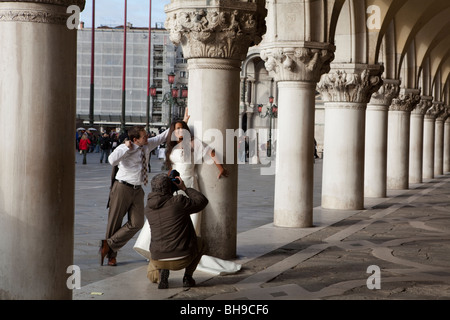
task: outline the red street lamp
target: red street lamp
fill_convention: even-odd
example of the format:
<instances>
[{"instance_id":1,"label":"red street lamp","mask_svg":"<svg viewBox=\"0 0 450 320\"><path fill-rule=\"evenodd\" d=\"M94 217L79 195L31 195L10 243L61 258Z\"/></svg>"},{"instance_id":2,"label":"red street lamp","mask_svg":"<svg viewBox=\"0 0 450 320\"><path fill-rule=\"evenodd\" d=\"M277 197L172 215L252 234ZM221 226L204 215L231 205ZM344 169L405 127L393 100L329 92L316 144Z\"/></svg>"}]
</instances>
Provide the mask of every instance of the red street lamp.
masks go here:
<instances>
[{"instance_id":1,"label":"red street lamp","mask_svg":"<svg viewBox=\"0 0 450 320\"><path fill-rule=\"evenodd\" d=\"M175 74L172 72L168 74L168 81L170 85L173 85L175 81Z\"/></svg>"},{"instance_id":2,"label":"red street lamp","mask_svg":"<svg viewBox=\"0 0 450 320\"><path fill-rule=\"evenodd\" d=\"M157 89L156 85L153 84L150 88L150 93L151 97L155 98L157 94Z\"/></svg>"},{"instance_id":3,"label":"red street lamp","mask_svg":"<svg viewBox=\"0 0 450 320\"><path fill-rule=\"evenodd\" d=\"M278 112L278 107L275 105L273 105L272 108L272 113L275 114Z\"/></svg>"},{"instance_id":4,"label":"red street lamp","mask_svg":"<svg viewBox=\"0 0 450 320\"><path fill-rule=\"evenodd\" d=\"M171 94L169 104L169 112L168 125L169 127L172 121L172 114L173 102L173 98L176 98L177 93L175 92L174 91L173 87L172 87L175 81L175 74L172 72L168 74L168 82L170 85L170 90Z\"/></svg>"},{"instance_id":5,"label":"red street lamp","mask_svg":"<svg viewBox=\"0 0 450 320\"><path fill-rule=\"evenodd\" d=\"M188 90L187 86L183 85L181 89L181 98L186 99L188 96Z\"/></svg>"},{"instance_id":6,"label":"red street lamp","mask_svg":"<svg viewBox=\"0 0 450 320\"><path fill-rule=\"evenodd\" d=\"M173 87L171 90L171 94L173 98L178 98L179 94L179 89L177 87Z\"/></svg>"},{"instance_id":7,"label":"red street lamp","mask_svg":"<svg viewBox=\"0 0 450 320\"><path fill-rule=\"evenodd\" d=\"M183 85L181 87L181 98L180 95L180 89L173 85L175 81L175 73L172 72L168 74L168 82L170 85L170 91L165 93L163 97L162 101L156 101L157 92L157 87L153 84L150 88L150 95L153 99L153 104L156 102L159 104L169 103L169 118L168 125L170 126L172 119L172 111L174 103L180 108L185 102L184 100L188 97L188 90L187 86ZM179 102L178 99L182 99L183 101Z\"/></svg>"}]
</instances>

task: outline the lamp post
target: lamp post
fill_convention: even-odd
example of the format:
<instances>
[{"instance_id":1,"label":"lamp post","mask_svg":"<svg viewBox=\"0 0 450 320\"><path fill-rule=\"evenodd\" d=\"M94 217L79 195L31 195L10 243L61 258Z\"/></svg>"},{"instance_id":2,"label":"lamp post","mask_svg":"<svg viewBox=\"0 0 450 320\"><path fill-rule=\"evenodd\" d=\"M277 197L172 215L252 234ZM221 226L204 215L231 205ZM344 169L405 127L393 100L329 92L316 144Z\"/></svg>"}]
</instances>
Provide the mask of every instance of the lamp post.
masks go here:
<instances>
[{"instance_id":1,"label":"lamp post","mask_svg":"<svg viewBox=\"0 0 450 320\"><path fill-rule=\"evenodd\" d=\"M172 71L169 75L168 73L168 81L170 85L170 94L167 95L169 102L169 112L168 123L168 127L170 127L172 120L172 114L173 102L173 98L176 98L178 94L178 88L175 86L174 88L173 85L175 81L175 75Z\"/></svg>"},{"instance_id":2,"label":"lamp post","mask_svg":"<svg viewBox=\"0 0 450 320\"><path fill-rule=\"evenodd\" d=\"M154 106L156 95L157 94L156 89L157 91L156 85L152 84L149 88L149 96L153 97L152 98L152 106ZM147 108L147 112L146 117L147 115L146 124L146 129L148 133L150 130L150 109L149 104L148 102Z\"/></svg>"},{"instance_id":3,"label":"lamp post","mask_svg":"<svg viewBox=\"0 0 450 320\"><path fill-rule=\"evenodd\" d=\"M265 114L262 114L262 111L263 105L261 104L258 105L258 112L260 117L263 118L269 117L269 138L267 148L267 156L271 158L272 152L272 120L273 118L277 118L278 107L272 103L274 102L274 96L269 96L269 101L270 107L267 109Z\"/></svg>"},{"instance_id":4,"label":"lamp post","mask_svg":"<svg viewBox=\"0 0 450 320\"><path fill-rule=\"evenodd\" d=\"M148 58L147 79L147 90L148 88L147 95L146 117L146 132L150 132L150 94L151 88L150 84L151 80L151 63L152 35L151 31L152 19L151 20L152 12L152 0L150 0L149 3L149 17L148 38Z\"/></svg>"},{"instance_id":5,"label":"lamp post","mask_svg":"<svg viewBox=\"0 0 450 320\"><path fill-rule=\"evenodd\" d=\"M157 90L156 86L152 85L150 88L150 94L153 100L153 106L155 103L160 104L169 103L169 109L168 126L170 126L172 121L172 110L175 103L178 106L185 106L185 101L188 95L188 89L186 85L181 86L181 98L180 95L180 90L175 86L173 86L175 81L175 75L172 71L172 73L168 74L168 82L170 85L170 90L163 95L163 99L160 101L156 100Z\"/></svg>"},{"instance_id":6,"label":"lamp post","mask_svg":"<svg viewBox=\"0 0 450 320\"><path fill-rule=\"evenodd\" d=\"M123 51L123 62L122 83L122 106L121 125L121 129L122 135L125 131L125 127L126 119L125 121L126 99L126 60L127 50L126 52L127 46L127 0L125 0L124 21L124 27L123 25L124 30Z\"/></svg>"}]
</instances>

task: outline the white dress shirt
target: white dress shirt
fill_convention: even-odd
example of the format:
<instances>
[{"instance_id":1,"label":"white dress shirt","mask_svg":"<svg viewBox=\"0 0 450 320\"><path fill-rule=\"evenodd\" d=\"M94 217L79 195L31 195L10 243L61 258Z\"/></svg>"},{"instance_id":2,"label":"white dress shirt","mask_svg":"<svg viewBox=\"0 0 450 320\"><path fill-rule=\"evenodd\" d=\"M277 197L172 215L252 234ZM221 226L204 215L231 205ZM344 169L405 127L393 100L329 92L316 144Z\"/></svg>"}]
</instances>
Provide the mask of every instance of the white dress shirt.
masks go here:
<instances>
[{"instance_id":1,"label":"white dress shirt","mask_svg":"<svg viewBox=\"0 0 450 320\"><path fill-rule=\"evenodd\" d=\"M123 181L135 185L142 185L142 163L141 150L139 146L133 143L131 149L126 146L125 143L121 143L108 157L108 162L113 166L118 165L119 170L116 175L116 180ZM159 145L166 141L169 130L167 129L162 133L154 137L148 139L148 144L143 146L147 161L149 161L149 153Z\"/></svg>"}]
</instances>

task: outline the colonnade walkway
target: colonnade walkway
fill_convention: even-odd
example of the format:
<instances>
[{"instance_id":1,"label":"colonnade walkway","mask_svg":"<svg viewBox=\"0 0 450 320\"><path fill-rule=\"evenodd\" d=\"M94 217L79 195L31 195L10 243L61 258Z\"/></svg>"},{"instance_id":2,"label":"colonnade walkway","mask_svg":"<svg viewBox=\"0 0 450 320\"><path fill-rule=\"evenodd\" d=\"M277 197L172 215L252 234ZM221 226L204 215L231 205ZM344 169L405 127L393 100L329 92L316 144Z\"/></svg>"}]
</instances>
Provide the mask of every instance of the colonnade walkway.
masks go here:
<instances>
[{"instance_id":1,"label":"colonnade walkway","mask_svg":"<svg viewBox=\"0 0 450 320\"><path fill-rule=\"evenodd\" d=\"M388 190L388 198L376 199L365 198L365 209L356 211L324 210L320 206L322 159L315 161L314 207L314 227L304 229L273 227L273 209L274 175L261 175L262 165L239 165L237 257L234 261L242 265L242 269L234 275L214 275L199 271L193 273L198 286L188 289L182 287L183 271L171 271L169 279L169 289L160 290L146 278L147 261L132 249L137 235L118 254L118 266L99 266L98 243L105 235L107 216L106 204L109 190L111 165L99 163L99 154L89 153L87 165L81 165L81 156L77 155L74 264L81 268L81 288L73 291L73 300L299 300L321 299L325 300L396 299L406 300L415 299L450 299L450 188L450 174L436 177L421 184L413 185L407 190ZM161 162L153 156L151 177L160 172Z\"/></svg>"}]
</instances>

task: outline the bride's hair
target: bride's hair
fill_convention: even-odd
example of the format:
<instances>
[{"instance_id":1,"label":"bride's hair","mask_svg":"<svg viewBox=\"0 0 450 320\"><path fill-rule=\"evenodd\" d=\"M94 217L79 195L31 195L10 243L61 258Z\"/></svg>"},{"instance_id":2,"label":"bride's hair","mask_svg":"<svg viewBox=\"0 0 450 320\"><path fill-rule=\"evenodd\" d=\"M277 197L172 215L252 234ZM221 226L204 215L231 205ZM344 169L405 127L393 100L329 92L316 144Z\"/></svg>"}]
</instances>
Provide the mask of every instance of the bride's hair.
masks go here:
<instances>
[{"instance_id":1,"label":"bride's hair","mask_svg":"<svg viewBox=\"0 0 450 320\"><path fill-rule=\"evenodd\" d=\"M184 121L178 120L171 123L169 131L166 142L166 152L165 157L166 155L165 163L167 168L171 169L172 167L172 163L170 159L170 156L174 147L178 144L178 141L173 139L173 134L175 130L176 124L179 123L183 126L181 127L188 132L191 138L192 141L194 138L188 126Z\"/></svg>"}]
</instances>

